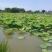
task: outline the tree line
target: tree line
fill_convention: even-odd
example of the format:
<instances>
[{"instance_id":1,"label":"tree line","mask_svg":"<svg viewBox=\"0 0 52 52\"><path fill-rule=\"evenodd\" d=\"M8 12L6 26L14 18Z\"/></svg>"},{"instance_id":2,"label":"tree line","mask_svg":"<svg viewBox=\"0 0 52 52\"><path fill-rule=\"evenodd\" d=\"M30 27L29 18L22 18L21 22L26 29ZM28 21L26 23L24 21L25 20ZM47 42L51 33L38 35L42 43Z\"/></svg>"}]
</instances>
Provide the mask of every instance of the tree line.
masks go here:
<instances>
[{"instance_id":1,"label":"tree line","mask_svg":"<svg viewBox=\"0 0 52 52\"><path fill-rule=\"evenodd\" d=\"M38 10L34 11L30 10L27 11L23 8L19 8L13 7L15 8L6 8L3 10L0 9L0 12L4 12L11 13L52 13L52 11L41 10L43 11Z\"/></svg>"}]
</instances>

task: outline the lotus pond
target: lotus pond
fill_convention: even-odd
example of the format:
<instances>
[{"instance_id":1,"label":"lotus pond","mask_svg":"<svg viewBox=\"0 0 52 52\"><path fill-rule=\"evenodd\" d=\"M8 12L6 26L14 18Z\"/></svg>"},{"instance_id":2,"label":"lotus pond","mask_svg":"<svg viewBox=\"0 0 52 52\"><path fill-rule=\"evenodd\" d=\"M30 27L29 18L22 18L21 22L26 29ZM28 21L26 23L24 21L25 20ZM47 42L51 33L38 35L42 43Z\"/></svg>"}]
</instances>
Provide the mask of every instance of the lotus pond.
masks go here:
<instances>
[{"instance_id":1,"label":"lotus pond","mask_svg":"<svg viewBox=\"0 0 52 52\"><path fill-rule=\"evenodd\" d=\"M0 41L4 40L3 39L8 41L9 49L10 51L8 52L52 52L52 14L43 14L37 13L39 14L34 14L20 13L0 13Z\"/></svg>"}]
</instances>

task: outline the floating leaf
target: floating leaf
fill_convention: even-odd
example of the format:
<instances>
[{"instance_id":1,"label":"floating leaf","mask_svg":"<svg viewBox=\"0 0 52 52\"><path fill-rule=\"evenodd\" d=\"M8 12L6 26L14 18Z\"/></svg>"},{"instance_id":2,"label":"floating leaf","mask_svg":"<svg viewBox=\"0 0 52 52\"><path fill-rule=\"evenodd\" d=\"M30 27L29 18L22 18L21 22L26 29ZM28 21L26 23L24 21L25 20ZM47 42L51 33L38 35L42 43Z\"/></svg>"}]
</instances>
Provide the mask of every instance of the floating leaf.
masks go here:
<instances>
[{"instance_id":1,"label":"floating leaf","mask_svg":"<svg viewBox=\"0 0 52 52\"><path fill-rule=\"evenodd\" d=\"M52 43L52 40L47 41L51 43Z\"/></svg>"},{"instance_id":2,"label":"floating leaf","mask_svg":"<svg viewBox=\"0 0 52 52\"><path fill-rule=\"evenodd\" d=\"M47 46L51 46L51 44L50 43L46 43Z\"/></svg>"},{"instance_id":3,"label":"floating leaf","mask_svg":"<svg viewBox=\"0 0 52 52\"><path fill-rule=\"evenodd\" d=\"M51 39L52 39L52 35L51 37L48 38Z\"/></svg>"},{"instance_id":4,"label":"floating leaf","mask_svg":"<svg viewBox=\"0 0 52 52\"><path fill-rule=\"evenodd\" d=\"M26 37L20 36L19 35L18 39L24 39Z\"/></svg>"},{"instance_id":5,"label":"floating leaf","mask_svg":"<svg viewBox=\"0 0 52 52\"><path fill-rule=\"evenodd\" d=\"M42 49L42 52L47 52L47 50L46 49Z\"/></svg>"},{"instance_id":6,"label":"floating leaf","mask_svg":"<svg viewBox=\"0 0 52 52\"><path fill-rule=\"evenodd\" d=\"M41 44L40 47L43 48L47 48L47 45L45 44Z\"/></svg>"},{"instance_id":7,"label":"floating leaf","mask_svg":"<svg viewBox=\"0 0 52 52\"><path fill-rule=\"evenodd\" d=\"M52 52L52 50L48 50L48 52Z\"/></svg>"},{"instance_id":8,"label":"floating leaf","mask_svg":"<svg viewBox=\"0 0 52 52\"><path fill-rule=\"evenodd\" d=\"M42 39L45 41L48 41L50 39L47 37Z\"/></svg>"}]
</instances>

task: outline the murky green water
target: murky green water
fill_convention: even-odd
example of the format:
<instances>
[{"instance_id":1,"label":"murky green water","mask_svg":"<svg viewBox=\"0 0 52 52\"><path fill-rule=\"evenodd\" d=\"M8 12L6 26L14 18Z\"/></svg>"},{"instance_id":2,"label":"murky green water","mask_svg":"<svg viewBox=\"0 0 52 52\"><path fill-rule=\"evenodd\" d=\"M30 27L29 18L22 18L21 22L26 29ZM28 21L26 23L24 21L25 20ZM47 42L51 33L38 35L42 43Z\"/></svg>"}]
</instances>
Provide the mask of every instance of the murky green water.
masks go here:
<instances>
[{"instance_id":1,"label":"murky green water","mask_svg":"<svg viewBox=\"0 0 52 52\"><path fill-rule=\"evenodd\" d=\"M6 32L3 32L1 28L0 30L0 41L3 40L8 40L10 52L41 52L41 48L38 46L43 43L44 43L40 38L33 36L29 36L29 33L27 33L23 35L25 38L26 39L19 40L17 37L20 35L16 32L15 31L13 35L11 35L11 36L6 34Z\"/></svg>"}]
</instances>

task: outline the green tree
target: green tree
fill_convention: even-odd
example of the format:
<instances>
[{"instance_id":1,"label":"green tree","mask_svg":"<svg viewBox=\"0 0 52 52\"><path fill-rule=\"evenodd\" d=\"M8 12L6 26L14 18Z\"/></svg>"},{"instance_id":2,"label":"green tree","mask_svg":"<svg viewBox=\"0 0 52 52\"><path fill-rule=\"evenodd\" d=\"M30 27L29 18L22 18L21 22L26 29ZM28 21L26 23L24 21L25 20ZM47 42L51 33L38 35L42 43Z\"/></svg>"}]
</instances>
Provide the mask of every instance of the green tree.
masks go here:
<instances>
[{"instance_id":1,"label":"green tree","mask_svg":"<svg viewBox=\"0 0 52 52\"><path fill-rule=\"evenodd\" d=\"M11 11L13 13L19 13L19 9L17 8L12 8Z\"/></svg>"},{"instance_id":2,"label":"green tree","mask_svg":"<svg viewBox=\"0 0 52 52\"><path fill-rule=\"evenodd\" d=\"M33 13L33 11L31 10L25 12L29 13Z\"/></svg>"},{"instance_id":3,"label":"green tree","mask_svg":"<svg viewBox=\"0 0 52 52\"><path fill-rule=\"evenodd\" d=\"M18 8L19 12L25 12L25 9L21 8Z\"/></svg>"},{"instance_id":4,"label":"green tree","mask_svg":"<svg viewBox=\"0 0 52 52\"><path fill-rule=\"evenodd\" d=\"M41 13L39 12L41 11L37 10L33 13Z\"/></svg>"},{"instance_id":5,"label":"green tree","mask_svg":"<svg viewBox=\"0 0 52 52\"><path fill-rule=\"evenodd\" d=\"M5 8L6 13L7 12L11 12L11 8Z\"/></svg>"},{"instance_id":6,"label":"green tree","mask_svg":"<svg viewBox=\"0 0 52 52\"><path fill-rule=\"evenodd\" d=\"M47 11L43 10L42 9L42 13L45 13Z\"/></svg>"}]
</instances>

